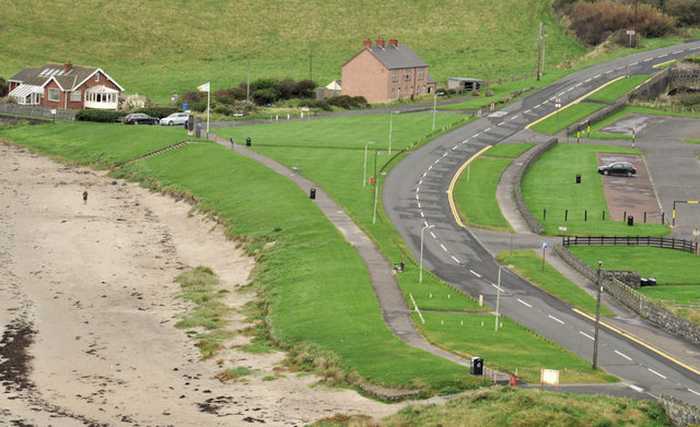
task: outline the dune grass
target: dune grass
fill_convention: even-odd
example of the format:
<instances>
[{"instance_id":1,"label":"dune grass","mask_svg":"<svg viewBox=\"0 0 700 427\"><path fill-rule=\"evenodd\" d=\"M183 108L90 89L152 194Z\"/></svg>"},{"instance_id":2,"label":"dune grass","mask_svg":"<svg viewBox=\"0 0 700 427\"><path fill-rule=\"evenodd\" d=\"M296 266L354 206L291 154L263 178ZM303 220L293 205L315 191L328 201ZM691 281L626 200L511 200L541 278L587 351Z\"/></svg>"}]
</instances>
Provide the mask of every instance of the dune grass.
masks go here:
<instances>
[{"instance_id":1,"label":"dune grass","mask_svg":"<svg viewBox=\"0 0 700 427\"><path fill-rule=\"evenodd\" d=\"M668 234L668 227L660 224L636 224L633 228L620 221L611 220L604 193L602 177L597 173L597 162L596 153L638 154L638 150L632 148L600 145L576 144L559 144L546 153L532 165L524 177L522 185L523 197L530 211L544 225L546 234L591 235L624 236L628 235L659 236ZM582 177L582 184L575 184L575 177L579 173ZM566 210L569 211L568 220L564 219ZM565 226L567 231L558 230L560 226ZM587 221L585 215L586 209L588 213ZM547 212L545 220L544 215L545 208ZM606 213L604 221L602 212Z\"/></svg>"},{"instance_id":2,"label":"dune grass","mask_svg":"<svg viewBox=\"0 0 700 427\"><path fill-rule=\"evenodd\" d=\"M460 215L465 223L473 226L505 231L510 231L511 227L503 216L496 200L496 190L502 174L512 161L533 146L532 144L499 144L484 153L470 164L467 170L462 174L455 187L454 196Z\"/></svg>"}]
</instances>

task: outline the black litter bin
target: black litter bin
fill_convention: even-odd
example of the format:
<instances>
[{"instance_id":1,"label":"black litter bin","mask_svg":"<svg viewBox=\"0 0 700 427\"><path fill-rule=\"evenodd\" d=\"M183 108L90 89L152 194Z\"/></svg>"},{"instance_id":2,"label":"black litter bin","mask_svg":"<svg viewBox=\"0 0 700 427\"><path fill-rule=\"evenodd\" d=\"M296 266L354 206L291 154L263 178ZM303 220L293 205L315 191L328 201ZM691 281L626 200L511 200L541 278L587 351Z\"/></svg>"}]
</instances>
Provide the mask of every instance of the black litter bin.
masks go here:
<instances>
[{"instance_id":1,"label":"black litter bin","mask_svg":"<svg viewBox=\"0 0 700 427\"><path fill-rule=\"evenodd\" d=\"M648 286L656 286L657 284L657 280L654 278L650 277L649 279L648 277Z\"/></svg>"},{"instance_id":2,"label":"black litter bin","mask_svg":"<svg viewBox=\"0 0 700 427\"><path fill-rule=\"evenodd\" d=\"M479 376L483 376L484 362L482 358L478 357L472 357L471 359L470 368L470 372L472 375Z\"/></svg>"},{"instance_id":3,"label":"black litter bin","mask_svg":"<svg viewBox=\"0 0 700 427\"><path fill-rule=\"evenodd\" d=\"M628 216L627 219L627 225L629 226L633 226L634 224L634 217L632 216Z\"/></svg>"},{"instance_id":4,"label":"black litter bin","mask_svg":"<svg viewBox=\"0 0 700 427\"><path fill-rule=\"evenodd\" d=\"M311 187L309 195L310 199L316 199L316 189Z\"/></svg>"},{"instance_id":5,"label":"black litter bin","mask_svg":"<svg viewBox=\"0 0 700 427\"><path fill-rule=\"evenodd\" d=\"M246 140L246 146L251 146L252 144L252 139L251 137L247 137Z\"/></svg>"},{"instance_id":6,"label":"black litter bin","mask_svg":"<svg viewBox=\"0 0 700 427\"><path fill-rule=\"evenodd\" d=\"M646 278L640 278L640 287L650 286L649 285L649 280Z\"/></svg>"},{"instance_id":7,"label":"black litter bin","mask_svg":"<svg viewBox=\"0 0 700 427\"><path fill-rule=\"evenodd\" d=\"M578 174L576 176L576 184L580 184L581 182L581 176L582 175Z\"/></svg>"}]
</instances>

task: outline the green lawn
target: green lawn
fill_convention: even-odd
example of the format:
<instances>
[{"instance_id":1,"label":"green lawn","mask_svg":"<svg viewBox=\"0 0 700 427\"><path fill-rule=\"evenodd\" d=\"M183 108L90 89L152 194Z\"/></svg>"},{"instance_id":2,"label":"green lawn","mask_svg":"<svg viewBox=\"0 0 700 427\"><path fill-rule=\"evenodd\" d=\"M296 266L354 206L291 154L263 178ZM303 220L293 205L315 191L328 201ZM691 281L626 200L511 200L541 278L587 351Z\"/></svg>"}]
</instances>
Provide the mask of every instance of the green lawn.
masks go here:
<instances>
[{"instance_id":1,"label":"green lawn","mask_svg":"<svg viewBox=\"0 0 700 427\"><path fill-rule=\"evenodd\" d=\"M246 242L249 251L257 255L255 282L265 293L269 306L269 319L274 337L284 344L310 343L339 357L341 367L354 371L373 382L394 386L425 384L433 390L447 388L452 390L475 385L477 381L464 375L464 368L406 345L393 335L384 323L366 267L355 250L320 212L313 202L289 180L250 160L232 154L229 150L209 142L200 142L160 156L128 165L118 170L117 175L131 178L148 185L186 193L196 198L202 210L215 213L227 224L230 233ZM93 131L100 126L79 123L71 125L72 133L60 132L62 125L56 125L52 146L46 128L36 126L13 129L12 140L37 150L83 163L81 157L96 159L105 148L116 148L140 131L146 137L157 131L170 131L156 128L112 126L111 139ZM180 135L172 134L171 140L162 142L178 142ZM45 138L43 144L36 144L35 136ZM268 241L275 244L263 249Z\"/></svg>"},{"instance_id":2,"label":"green lawn","mask_svg":"<svg viewBox=\"0 0 700 427\"><path fill-rule=\"evenodd\" d=\"M528 207L535 217L544 225L546 234L553 235L565 234L574 235L632 235L655 236L668 234L668 227L658 224L640 224L630 227L621 221L611 220L603 190L602 178L597 172L597 162L596 153L638 154L639 150L623 147L580 144L559 144L547 152L531 166L524 178L522 185L523 197ZM582 184L575 184L575 177L579 173L582 177ZM559 230L560 225L567 227L567 231L563 232ZM569 210L568 221L564 220L566 209ZM585 210L589 212L585 222ZM606 220L601 219L604 210ZM544 220L544 209L548 211Z\"/></svg>"},{"instance_id":3,"label":"green lawn","mask_svg":"<svg viewBox=\"0 0 700 427\"><path fill-rule=\"evenodd\" d=\"M460 215L466 224L487 228L507 231L511 230L510 226L504 218L496 200L496 190L502 174L515 158L531 148L534 144L499 144L487 151L469 165L468 169L462 174L455 187L454 196Z\"/></svg>"},{"instance_id":4,"label":"green lawn","mask_svg":"<svg viewBox=\"0 0 700 427\"><path fill-rule=\"evenodd\" d=\"M30 148L51 156L57 156L82 165L92 165L102 168L127 160L132 159L164 147L187 139L187 135L181 129L153 126L129 126L118 124L86 123L81 122L59 122L47 124L28 126L15 126L7 128L0 128L0 138L17 141Z\"/></svg>"},{"instance_id":5,"label":"green lawn","mask_svg":"<svg viewBox=\"0 0 700 427\"><path fill-rule=\"evenodd\" d=\"M611 84L587 98L588 100L606 103L613 103L625 95L633 90L639 85L648 79L650 75L633 75L619 80Z\"/></svg>"},{"instance_id":6,"label":"green lawn","mask_svg":"<svg viewBox=\"0 0 700 427\"><path fill-rule=\"evenodd\" d=\"M615 378L601 371L593 371L589 362L584 360L541 337L505 317L501 317L502 327L498 332L494 332L495 316L488 314L463 314L432 312L422 312L426 322L424 325L417 321L419 326L430 341L459 354L467 356L479 356L484 358L486 366L506 372L516 373L527 382L539 383L540 369L544 368L561 370L560 379L562 383L588 383L615 382Z\"/></svg>"},{"instance_id":7,"label":"green lawn","mask_svg":"<svg viewBox=\"0 0 700 427\"><path fill-rule=\"evenodd\" d=\"M583 120L595 112L605 107L605 105L600 103L584 102L580 102L562 110L535 125L530 128L534 131L545 134L552 135L559 133L568 127Z\"/></svg>"},{"instance_id":8,"label":"green lawn","mask_svg":"<svg viewBox=\"0 0 700 427\"><path fill-rule=\"evenodd\" d=\"M584 290L566 278L548 263L545 263L543 271L541 257L531 250L520 250L514 251L512 255L506 252L501 253L498 257L498 261L502 264L507 266L532 283L546 291L548 293L564 301L572 306L590 314L595 316L595 309L596 303L595 299ZM610 317L615 314L603 304L601 304L601 315Z\"/></svg>"}]
</instances>

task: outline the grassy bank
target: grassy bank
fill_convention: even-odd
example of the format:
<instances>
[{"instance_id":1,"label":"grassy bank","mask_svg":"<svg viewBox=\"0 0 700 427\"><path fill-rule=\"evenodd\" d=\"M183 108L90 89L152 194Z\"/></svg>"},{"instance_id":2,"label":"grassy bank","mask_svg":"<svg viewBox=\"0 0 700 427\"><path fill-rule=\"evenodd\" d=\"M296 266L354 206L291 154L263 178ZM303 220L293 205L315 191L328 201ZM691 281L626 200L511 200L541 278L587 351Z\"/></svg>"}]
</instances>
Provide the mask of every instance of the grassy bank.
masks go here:
<instances>
[{"instance_id":1,"label":"grassy bank","mask_svg":"<svg viewBox=\"0 0 700 427\"><path fill-rule=\"evenodd\" d=\"M496 200L496 190L502 174L512 161L533 146L532 144L500 144L490 149L470 164L467 170L462 174L455 187L454 196L460 215L465 223L474 226L507 231L511 230L510 226L503 216Z\"/></svg>"},{"instance_id":2,"label":"grassy bank","mask_svg":"<svg viewBox=\"0 0 700 427\"><path fill-rule=\"evenodd\" d=\"M544 290L548 293L585 312L594 315L596 303L595 299L584 290L579 287L566 278L547 262L542 269L541 257L531 250L521 250L519 251L514 251L512 255L506 252L501 253L498 257L498 261L529 281ZM601 315L606 316L614 316L613 312L603 304L601 304Z\"/></svg>"},{"instance_id":3,"label":"grassy bank","mask_svg":"<svg viewBox=\"0 0 700 427\"><path fill-rule=\"evenodd\" d=\"M639 85L648 79L650 75L632 75L619 80L607 86L603 89L593 94L589 97L587 99L592 101L606 103L612 103L616 101L633 90Z\"/></svg>"},{"instance_id":4,"label":"grassy bank","mask_svg":"<svg viewBox=\"0 0 700 427\"><path fill-rule=\"evenodd\" d=\"M230 151L211 143L202 142L143 161L133 163L119 170L118 175L140 181L146 185L187 194L196 199L201 210L214 213L227 225L230 234L242 240L257 260L255 284L264 293L272 335L285 346L308 344L299 353L306 364L311 365L314 358L323 360L324 371L336 377L341 370L350 381L358 376L380 384L397 387L423 387L427 390L458 389L475 385L478 381L465 376L462 367L406 345L393 335L385 325L365 266L358 254L310 200L289 180L250 160L232 155ZM105 146L96 143L102 139L100 133L94 132L95 126L76 124L75 133L82 129L80 150L63 139L73 140L76 134L55 133L50 153L59 157L63 152L70 161L80 161L81 154L93 159ZM42 135L48 131L35 125L13 135L13 141L40 151L44 150L45 144L37 144L33 134ZM132 127L112 126L111 140L115 148L132 136ZM148 133L165 129L138 127L139 131Z\"/></svg>"},{"instance_id":5,"label":"grassy bank","mask_svg":"<svg viewBox=\"0 0 700 427\"><path fill-rule=\"evenodd\" d=\"M524 199L530 211L544 225L546 234L555 235L561 234L580 235L633 235L656 236L668 234L668 227L658 224L637 224L632 228L622 222L611 220L604 193L602 177L597 173L597 153L639 154L638 150L631 148L600 145L570 144L559 144L550 150L534 163L525 175L522 185ZM575 177L579 173L582 177L582 184L575 184ZM567 231L563 232L559 230L559 226L565 226ZM566 210L569 211L568 220L564 219ZM547 212L545 220L544 215L545 208ZM606 213L604 221L602 212ZM585 217L585 209L589 217Z\"/></svg>"},{"instance_id":6,"label":"grassy bank","mask_svg":"<svg viewBox=\"0 0 700 427\"><path fill-rule=\"evenodd\" d=\"M564 109L531 127L533 131L549 135L554 135L564 130L568 127L583 120L587 117L605 107L606 104L589 102L580 102Z\"/></svg>"}]
</instances>

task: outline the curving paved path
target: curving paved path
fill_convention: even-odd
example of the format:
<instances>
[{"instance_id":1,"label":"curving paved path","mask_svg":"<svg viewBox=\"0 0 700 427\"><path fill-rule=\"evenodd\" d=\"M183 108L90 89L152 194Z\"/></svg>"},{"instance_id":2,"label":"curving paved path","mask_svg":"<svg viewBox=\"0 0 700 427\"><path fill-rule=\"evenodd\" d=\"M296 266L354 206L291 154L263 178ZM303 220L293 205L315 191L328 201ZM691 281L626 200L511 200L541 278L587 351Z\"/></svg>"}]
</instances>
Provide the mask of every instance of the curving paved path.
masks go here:
<instances>
[{"instance_id":1,"label":"curving paved path","mask_svg":"<svg viewBox=\"0 0 700 427\"><path fill-rule=\"evenodd\" d=\"M495 304L496 290L494 284L499 266L475 235L457 225L451 213L446 194L450 182L457 169L469 158L485 146L499 143L523 130L527 125L555 111L555 101L558 97L564 106L606 83L626 73L651 73L653 65L700 51L700 41L637 54L577 72L532 95L503 109L499 114L481 119L440 137L410 155L392 170L386 180L383 194L385 210L415 255L419 250L420 229L426 224L436 225L425 242L425 265L442 278L473 296L484 295L486 303ZM700 375L608 329L602 329L599 353L599 365L625 381L633 392L655 396L668 394L700 407ZM593 327L592 322L576 313L566 304L552 297L513 274L506 273L503 285L505 291L501 299L501 308L504 314L586 359L591 359Z\"/></svg>"}]
</instances>

